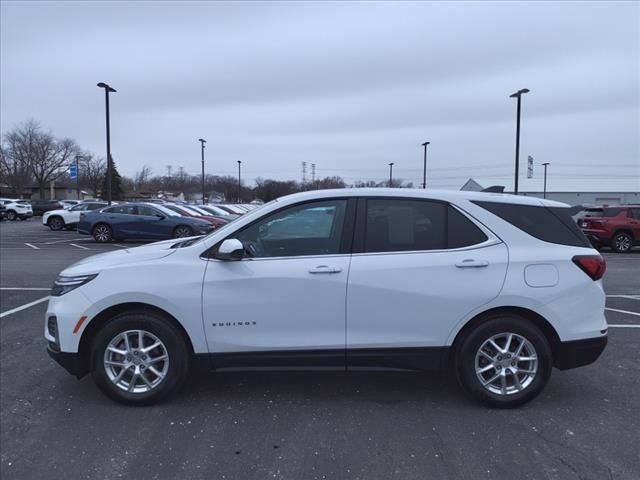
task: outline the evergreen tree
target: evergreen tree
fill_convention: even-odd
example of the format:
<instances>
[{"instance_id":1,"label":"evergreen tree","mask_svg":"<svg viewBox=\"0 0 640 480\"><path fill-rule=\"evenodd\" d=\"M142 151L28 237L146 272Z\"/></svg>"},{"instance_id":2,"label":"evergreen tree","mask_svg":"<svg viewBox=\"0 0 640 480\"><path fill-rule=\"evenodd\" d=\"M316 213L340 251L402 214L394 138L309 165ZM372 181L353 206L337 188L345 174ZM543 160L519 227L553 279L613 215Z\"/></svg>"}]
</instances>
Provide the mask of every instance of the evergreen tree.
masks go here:
<instances>
[{"instance_id":1,"label":"evergreen tree","mask_svg":"<svg viewBox=\"0 0 640 480\"><path fill-rule=\"evenodd\" d=\"M112 157L111 166L111 199L116 201L120 201L124 200L124 194L121 187L121 177L117 170L115 163ZM102 185L101 196L103 200L107 200L107 180L108 176L106 172Z\"/></svg>"}]
</instances>

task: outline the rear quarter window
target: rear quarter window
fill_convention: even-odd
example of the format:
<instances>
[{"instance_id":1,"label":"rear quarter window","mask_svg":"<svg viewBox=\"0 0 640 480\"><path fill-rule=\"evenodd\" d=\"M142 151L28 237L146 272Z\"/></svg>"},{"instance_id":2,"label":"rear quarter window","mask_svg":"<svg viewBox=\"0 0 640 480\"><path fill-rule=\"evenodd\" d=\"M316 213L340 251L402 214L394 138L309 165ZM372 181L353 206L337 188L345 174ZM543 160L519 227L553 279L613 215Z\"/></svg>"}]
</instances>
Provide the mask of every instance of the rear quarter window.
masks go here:
<instances>
[{"instance_id":1,"label":"rear quarter window","mask_svg":"<svg viewBox=\"0 0 640 480\"><path fill-rule=\"evenodd\" d=\"M535 238L551 243L579 247L591 247L590 243L569 215L569 209L564 207L551 207L490 202L474 201L475 204L485 209Z\"/></svg>"}]
</instances>

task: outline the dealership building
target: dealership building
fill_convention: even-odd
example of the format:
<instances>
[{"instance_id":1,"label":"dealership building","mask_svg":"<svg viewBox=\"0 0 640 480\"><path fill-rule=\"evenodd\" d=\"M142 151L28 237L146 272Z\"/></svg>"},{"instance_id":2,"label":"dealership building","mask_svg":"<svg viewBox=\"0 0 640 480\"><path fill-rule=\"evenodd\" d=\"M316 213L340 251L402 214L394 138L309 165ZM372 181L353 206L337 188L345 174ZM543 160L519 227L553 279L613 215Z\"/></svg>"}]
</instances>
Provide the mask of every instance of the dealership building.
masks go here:
<instances>
[{"instance_id":1,"label":"dealership building","mask_svg":"<svg viewBox=\"0 0 640 480\"><path fill-rule=\"evenodd\" d=\"M547 191L546 196L547 199L558 201L571 205L610 205L631 204L640 205L640 184L638 191L632 192L567 192ZM471 178L460 188L464 191L482 191L484 187ZM520 191L518 195L542 198L546 195L540 191L534 191L528 192L524 191Z\"/></svg>"}]
</instances>

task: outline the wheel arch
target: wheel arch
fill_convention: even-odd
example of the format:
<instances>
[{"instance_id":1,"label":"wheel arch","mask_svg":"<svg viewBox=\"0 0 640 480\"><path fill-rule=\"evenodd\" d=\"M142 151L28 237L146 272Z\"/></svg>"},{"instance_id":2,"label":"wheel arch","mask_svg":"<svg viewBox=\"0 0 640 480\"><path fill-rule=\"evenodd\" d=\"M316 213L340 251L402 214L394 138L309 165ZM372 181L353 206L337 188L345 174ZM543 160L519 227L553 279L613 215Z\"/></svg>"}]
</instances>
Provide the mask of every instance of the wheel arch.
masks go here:
<instances>
[{"instance_id":1,"label":"wheel arch","mask_svg":"<svg viewBox=\"0 0 640 480\"><path fill-rule=\"evenodd\" d=\"M500 306L485 311L478 314L469 320L457 333L452 344L447 362L451 366L455 356L460 345L467 334L480 324L497 315L502 314L506 314L515 315L534 325L540 330L547 340L551 348L554 364L560 355L561 341L559 336L554 327L543 317L534 311L524 307L508 306Z\"/></svg>"},{"instance_id":2,"label":"wheel arch","mask_svg":"<svg viewBox=\"0 0 640 480\"><path fill-rule=\"evenodd\" d=\"M82 377L90 371L90 351L92 341L98 331L102 328L114 317L122 313L140 311L152 312L160 315L168 322L178 329L182 336L188 349L190 356L194 355L194 348L190 338L182 324L172 315L165 310L156 306L147 303L137 302L127 302L113 305L103 310L92 319L82 333L78 348L79 357L78 362L79 369L78 378Z\"/></svg>"},{"instance_id":3,"label":"wheel arch","mask_svg":"<svg viewBox=\"0 0 640 480\"><path fill-rule=\"evenodd\" d=\"M634 242L636 239L633 232L633 230L629 227L624 226L626 227L619 227L614 230L614 232L612 236L612 240L617 234L621 233L625 233L629 235L632 239Z\"/></svg>"},{"instance_id":4,"label":"wheel arch","mask_svg":"<svg viewBox=\"0 0 640 480\"><path fill-rule=\"evenodd\" d=\"M61 215L57 214L53 215L50 215L47 219L47 223L49 223L52 219L57 218L61 219L64 225L66 225L67 224L63 217Z\"/></svg>"}]
</instances>

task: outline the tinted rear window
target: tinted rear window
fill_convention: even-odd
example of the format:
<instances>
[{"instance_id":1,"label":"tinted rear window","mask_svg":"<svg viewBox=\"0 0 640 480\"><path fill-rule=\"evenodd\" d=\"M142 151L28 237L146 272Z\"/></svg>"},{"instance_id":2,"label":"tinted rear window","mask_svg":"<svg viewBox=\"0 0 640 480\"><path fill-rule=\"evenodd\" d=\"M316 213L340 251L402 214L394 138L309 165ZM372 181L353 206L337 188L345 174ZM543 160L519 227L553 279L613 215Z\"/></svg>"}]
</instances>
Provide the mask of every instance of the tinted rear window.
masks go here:
<instances>
[{"instance_id":1,"label":"tinted rear window","mask_svg":"<svg viewBox=\"0 0 640 480\"><path fill-rule=\"evenodd\" d=\"M590 243L568 214L569 209L564 207L550 207L477 201L474 203L494 214L530 235L541 240L552 243L580 247L589 247Z\"/></svg>"}]
</instances>

